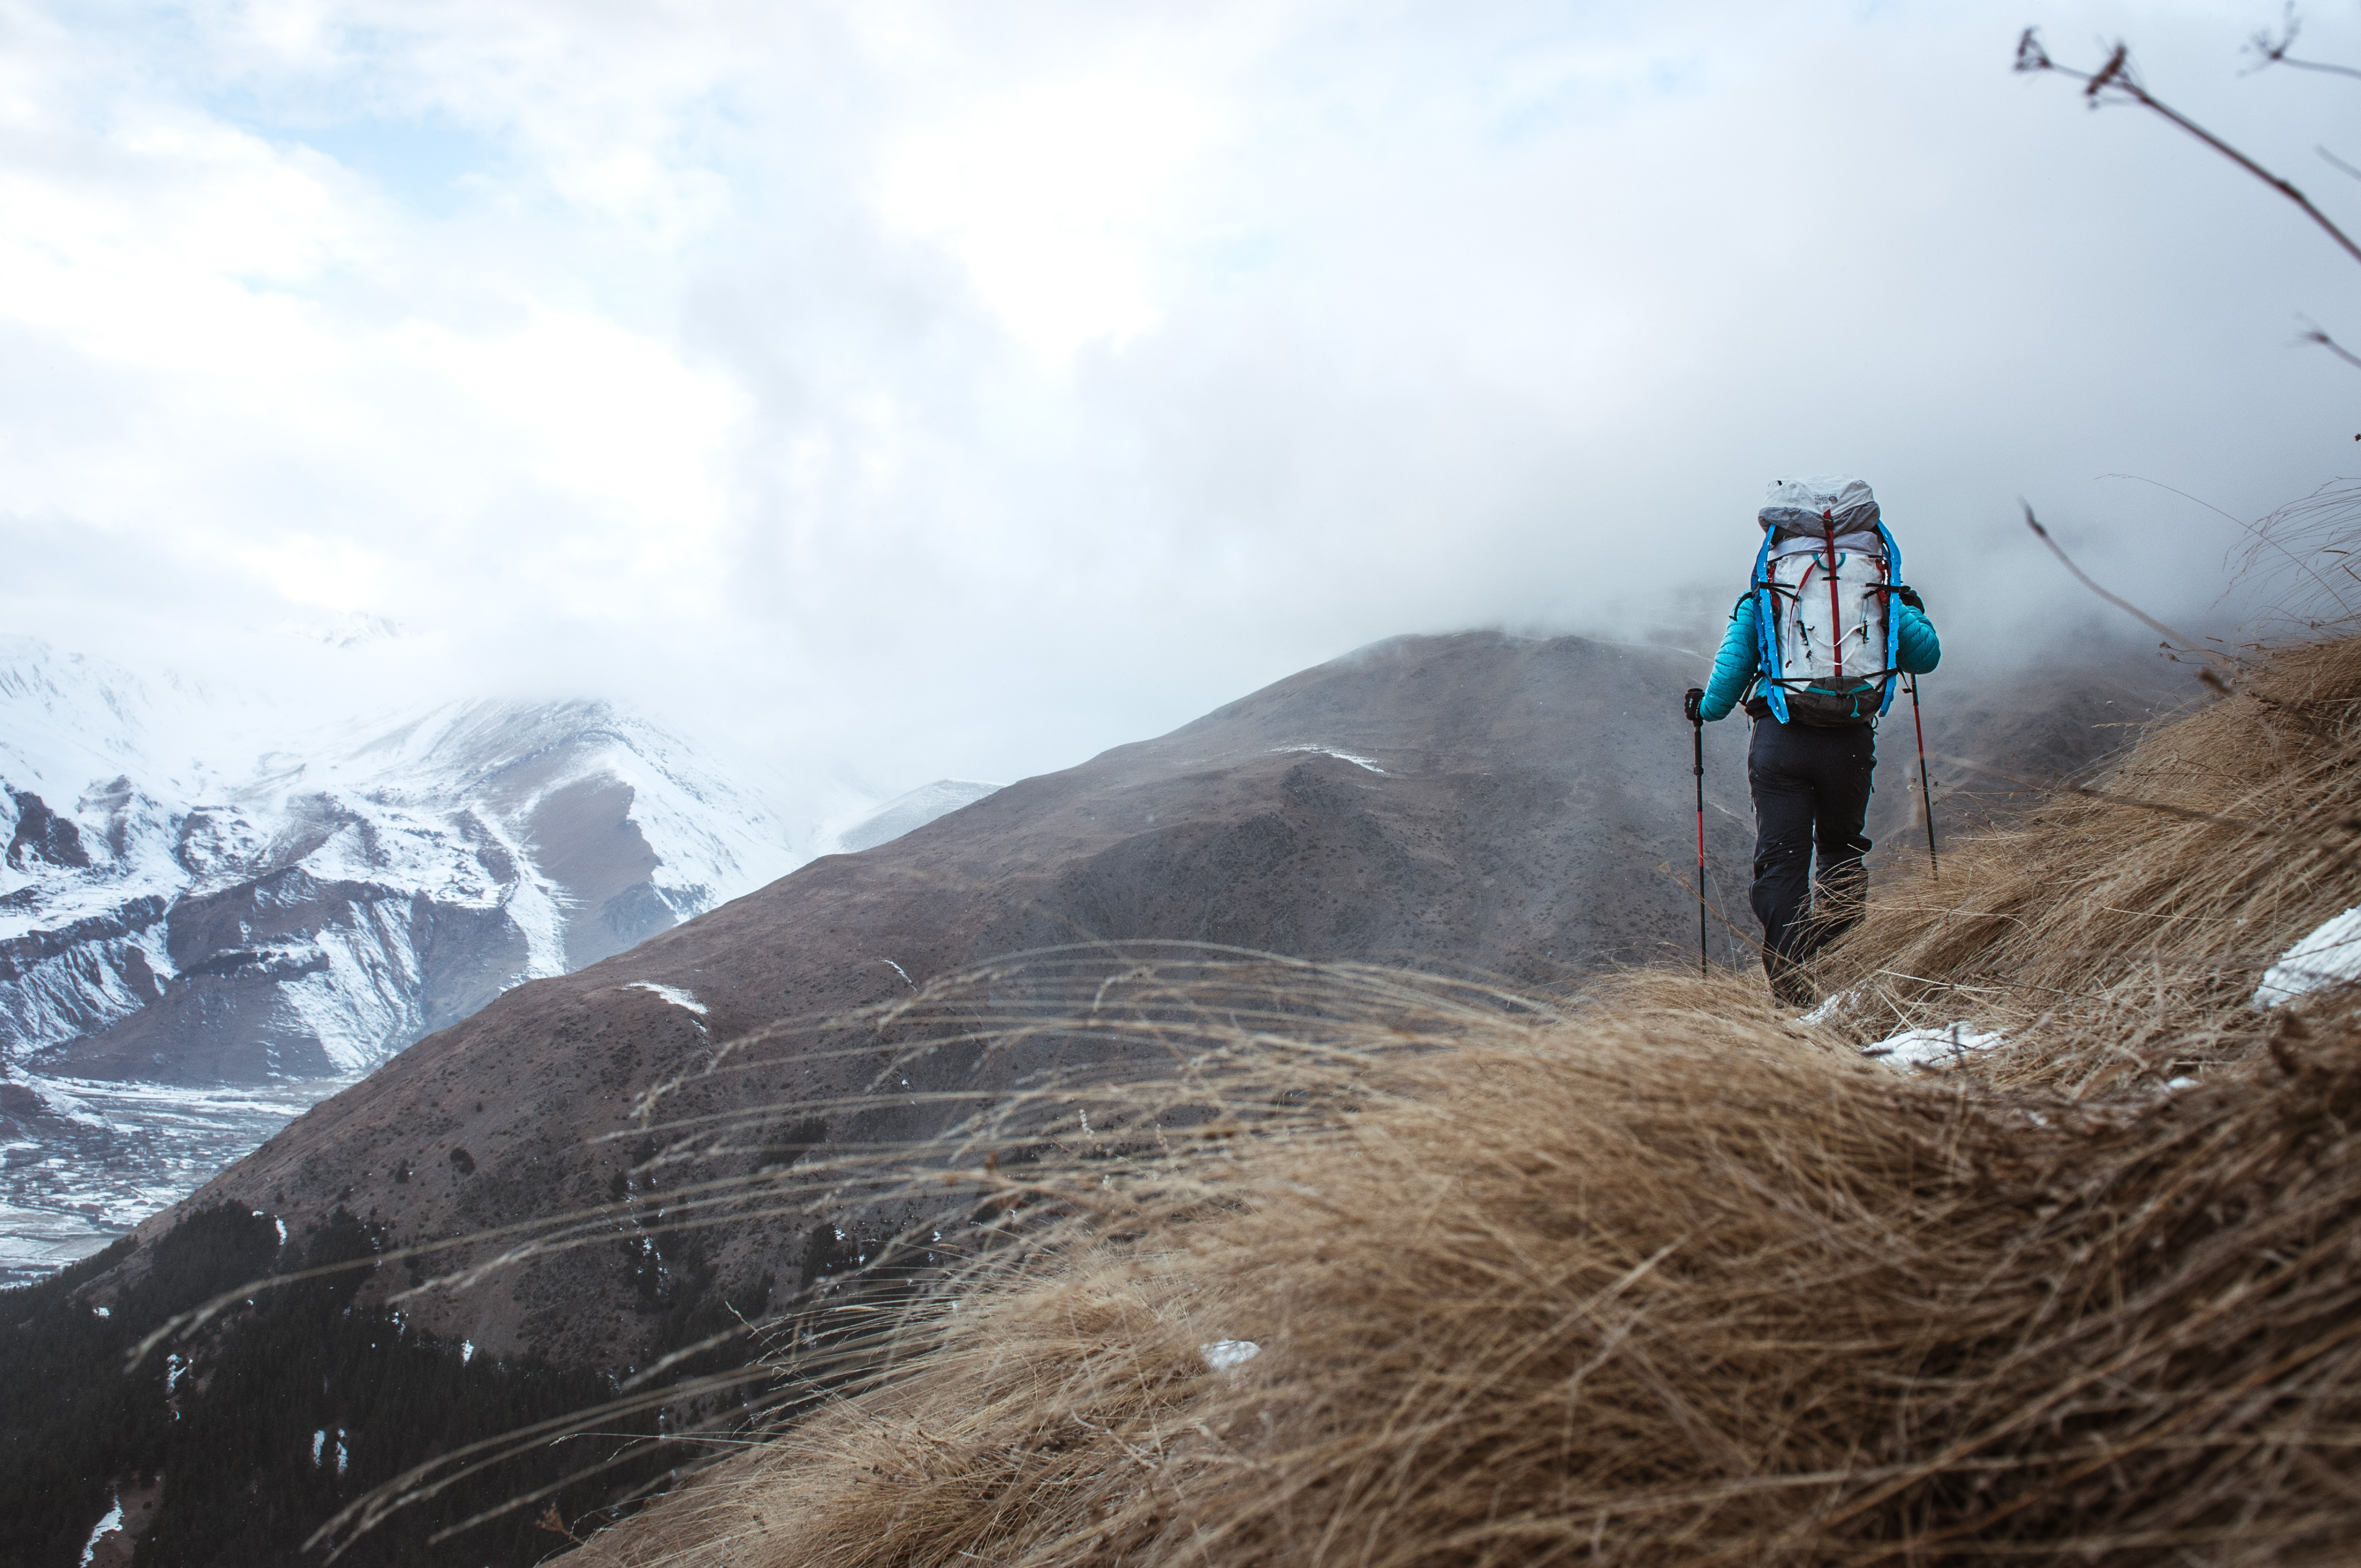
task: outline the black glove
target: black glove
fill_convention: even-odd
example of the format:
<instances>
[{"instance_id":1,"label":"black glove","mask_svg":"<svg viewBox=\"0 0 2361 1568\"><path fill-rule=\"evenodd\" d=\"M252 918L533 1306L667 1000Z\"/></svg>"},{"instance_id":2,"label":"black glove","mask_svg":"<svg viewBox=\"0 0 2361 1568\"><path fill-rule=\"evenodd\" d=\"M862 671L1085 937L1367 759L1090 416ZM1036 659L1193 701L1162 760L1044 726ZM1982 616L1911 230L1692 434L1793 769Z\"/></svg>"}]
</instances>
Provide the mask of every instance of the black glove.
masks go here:
<instances>
[{"instance_id":1,"label":"black glove","mask_svg":"<svg viewBox=\"0 0 2361 1568\"><path fill-rule=\"evenodd\" d=\"M1905 604L1924 613L1925 608L1922 599L1916 591L1906 585L1894 585L1891 590L1893 597L1899 599Z\"/></svg>"},{"instance_id":2,"label":"black glove","mask_svg":"<svg viewBox=\"0 0 2361 1568\"><path fill-rule=\"evenodd\" d=\"M1702 721L1701 704L1705 694L1703 688L1691 687L1686 692L1684 701L1684 716L1694 723Z\"/></svg>"}]
</instances>

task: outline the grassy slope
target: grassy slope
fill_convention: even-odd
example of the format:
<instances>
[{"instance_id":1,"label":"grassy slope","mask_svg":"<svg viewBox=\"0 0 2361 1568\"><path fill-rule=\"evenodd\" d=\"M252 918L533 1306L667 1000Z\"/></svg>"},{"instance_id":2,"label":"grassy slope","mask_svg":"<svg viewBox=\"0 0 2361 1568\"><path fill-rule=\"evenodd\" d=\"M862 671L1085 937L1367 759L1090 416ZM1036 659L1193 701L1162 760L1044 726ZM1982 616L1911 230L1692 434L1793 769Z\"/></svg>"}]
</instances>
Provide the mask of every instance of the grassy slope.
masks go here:
<instances>
[{"instance_id":1,"label":"grassy slope","mask_svg":"<svg viewBox=\"0 0 2361 1568\"><path fill-rule=\"evenodd\" d=\"M1175 1070L1159 1083L1053 1084L981 1116L953 1159L976 1165L957 1200L972 1272L956 1290L921 1296L864 1354L908 1351L867 1393L837 1400L586 1550L592 1564L1860 1563L1988 1560L2226 1563L2347 1562L2361 1508L2361 1035L2342 995L2265 1018L2244 1003L2272 956L2356 896L2361 642L2296 649L2249 671L2235 694L2147 739L2093 798L2066 797L1948 861L1944 880L1894 888L1824 968L1852 997L1834 1029L1804 1028L1766 1010L1751 978L1637 977L1564 1006L1373 970L1151 952L1074 978L1062 1018L997 1016L988 980L936 991L896 1020L905 1043L1051 1027L1166 1039ZM1971 1072L1905 1079L1847 1048L1898 1021L2004 1025L2017 1043ZM1250 1338L1262 1353L1231 1373L1210 1370L1199 1345Z\"/></svg>"}]
</instances>

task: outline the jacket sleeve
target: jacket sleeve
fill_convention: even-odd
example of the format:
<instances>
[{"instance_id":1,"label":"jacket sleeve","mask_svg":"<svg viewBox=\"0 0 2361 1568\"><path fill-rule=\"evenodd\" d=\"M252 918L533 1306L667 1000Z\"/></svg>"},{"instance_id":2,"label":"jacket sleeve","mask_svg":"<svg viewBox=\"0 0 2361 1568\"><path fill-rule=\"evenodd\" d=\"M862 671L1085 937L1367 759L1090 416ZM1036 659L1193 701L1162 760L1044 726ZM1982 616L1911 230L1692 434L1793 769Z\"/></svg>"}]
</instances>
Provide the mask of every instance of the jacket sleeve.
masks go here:
<instances>
[{"instance_id":1,"label":"jacket sleeve","mask_svg":"<svg viewBox=\"0 0 2361 1568\"><path fill-rule=\"evenodd\" d=\"M1699 708L1703 718L1710 722L1727 717L1757 674L1761 660L1753 612L1753 599L1751 594L1741 598L1732 612Z\"/></svg>"},{"instance_id":2,"label":"jacket sleeve","mask_svg":"<svg viewBox=\"0 0 2361 1568\"><path fill-rule=\"evenodd\" d=\"M1902 672L1915 674L1931 673L1939 663L1941 649L1938 634L1931 622L1920 609L1897 602L1895 606L1900 617L1897 633L1896 663Z\"/></svg>"}]
</instances>

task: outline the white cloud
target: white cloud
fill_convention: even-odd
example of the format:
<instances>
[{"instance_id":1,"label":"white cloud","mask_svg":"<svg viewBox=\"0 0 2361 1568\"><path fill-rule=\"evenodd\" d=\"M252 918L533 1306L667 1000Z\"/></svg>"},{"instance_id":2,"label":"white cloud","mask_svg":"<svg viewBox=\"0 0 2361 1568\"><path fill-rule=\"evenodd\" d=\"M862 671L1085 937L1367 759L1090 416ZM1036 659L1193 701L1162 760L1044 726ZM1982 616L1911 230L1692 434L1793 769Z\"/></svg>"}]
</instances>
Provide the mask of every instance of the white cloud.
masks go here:
<instances>
[{"instance_id":1,"label":"white cloud","mask_svg":"<svg viewBox=\"0 0 2361 1568\"><path fill-rule=\"evenodd\" d=\"M2289 346L2298 311L2361 338L2346 264L2274 195L2159 123L2084 111L2068 84L2008 73L2018 13L1994 4L1664 7L851 4L588 7L550 0L82 5L0 1L0 533L11 565L0 615L69 645L253 660L243 630L324 611L389 614L410 634L367 655L386 680L606 692L747 729L785 758L853 759L887 784L1033 772L1175 723L1299 665L1385 634L1497 621L1622 630L1677 607L1727 603L1762 478L1790 466L1858 468L1877 481L1956 646L2008 642L2092 617L2021 541L2015 498L2030 496L2110 581L2168 614L2202 609L2228 530L2199 510L2099 474L2147 474L2251 516L2348 462L2351 371ZM2310 149L2345 121L2339 83L2239 71L2238 46L2273 6L2070 5L2048 20L2056 43L2128 30L2159 90L2330 200L2359 207ZM2323 16L2307 37L2315 53L2361 60L2361 29Z\"/></svg>"},{"instance_id":2,"label":"white cloud","mask_svg":"<svg viewBox=\"0 0 2361 1568\"><path fill-rule=\"evenodd\" d=\"M1036 352L1059 359L1093 338L1121 345L1155 324L1160 314L1159 263L1183 238L1170 226L1170 202L1180 173L1218 133L1218 112L1170 84L1149 80L1094 76L1033 87L977 104L960 115L917 127L896 140L886 155L879 201L889 222L911 233L942 240L965 263L984 298Z\"/></svg>"}]
</instances>

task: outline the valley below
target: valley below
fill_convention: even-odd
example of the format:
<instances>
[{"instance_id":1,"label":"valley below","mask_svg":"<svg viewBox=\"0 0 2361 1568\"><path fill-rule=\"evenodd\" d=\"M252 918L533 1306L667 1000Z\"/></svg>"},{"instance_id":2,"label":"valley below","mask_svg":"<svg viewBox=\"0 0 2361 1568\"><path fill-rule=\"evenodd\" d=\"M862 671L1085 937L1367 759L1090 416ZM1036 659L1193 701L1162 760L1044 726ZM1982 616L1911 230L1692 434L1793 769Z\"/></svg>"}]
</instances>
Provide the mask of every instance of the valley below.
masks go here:
<instances>
[{"instance_id":1,"label":"valley below","mask_svg":"<svg viewBox=\"0 0 2361 1568\"><path fill-rule=\"evenodd\" d=\"M465 1019L518 983L572 972L782 875L848 836L874 843L990 793L994 785L943 780L894 800L839 800L840 828L797 819L785 782L763 766L601 702L466 702L372 718L287 709L254 693L224 694L19 639L0 641L0 1285L27 1281L93 1251L182 1198L318 1101L352 1085L425 1035Z\"/></svg>"},{"instance_id":2,"label":"valley below","mask_svg":"<svg viewBox=\"0 0 2361 1568\"><path fill-rule=\"evenodd\" d=\"M203 1088L12 1075L0 1081L0 1288L31 1282L105 1246L147 1216L174 1204L223 1168L246 1156L313 1104L349 1085L350 1079L301 1080L251 1086Z\"/></svg>"}]
</instances>

